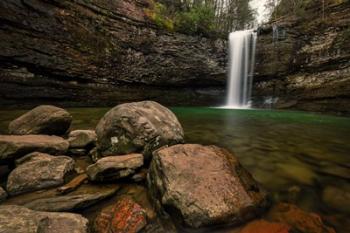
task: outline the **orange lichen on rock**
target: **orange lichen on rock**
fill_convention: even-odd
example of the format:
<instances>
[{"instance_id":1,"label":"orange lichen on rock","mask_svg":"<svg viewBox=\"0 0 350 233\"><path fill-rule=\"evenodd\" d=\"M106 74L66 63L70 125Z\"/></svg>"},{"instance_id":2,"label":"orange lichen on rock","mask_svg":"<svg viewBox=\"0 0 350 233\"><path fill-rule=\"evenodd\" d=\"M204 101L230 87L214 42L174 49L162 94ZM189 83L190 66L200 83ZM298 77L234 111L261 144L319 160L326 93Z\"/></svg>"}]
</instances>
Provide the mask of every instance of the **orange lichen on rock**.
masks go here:
<instances>
[{"instance_id":1,"label":"orange lichen on rock","mask_svg":"<svg viewBox=\"0 0 350 233\"><path fill-rule=\"evenodd\" d=\"M131 199L127 197L123 197L114 205L108 207L102 210L101 212L97 217L95 221L95 231L98 233L136 233L146 226L147 223L146 218L146 214L145 210Z\"/></svg>"}]
</instances>

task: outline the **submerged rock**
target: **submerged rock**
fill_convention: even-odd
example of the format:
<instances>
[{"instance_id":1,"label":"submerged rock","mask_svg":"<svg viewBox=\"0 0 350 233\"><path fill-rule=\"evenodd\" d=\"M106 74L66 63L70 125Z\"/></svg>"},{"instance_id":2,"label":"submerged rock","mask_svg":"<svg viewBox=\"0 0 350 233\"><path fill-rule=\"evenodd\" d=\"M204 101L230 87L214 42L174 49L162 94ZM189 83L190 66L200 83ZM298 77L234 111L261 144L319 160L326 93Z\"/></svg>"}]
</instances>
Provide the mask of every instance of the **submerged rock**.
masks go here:
<instances>
[{"instance_id":1,"label":"submerged rock","mask_svg":"<svg viewBox=\"0 0 350 233\"><path fill-rule=\"evenodd\" d=\"M251 176L240 164L234 155L223 149L213 146L205 146L193 144L187 144L183 145L177 145L155 151L148 176L148 183L149 189L157 207L162 209L162 207L171 208L177 211L184 222L189 226L194 228L219 224L238 224L259 215L268 205L267 196Z\"/></svg>"},{"instance_id":2,"label":"submerged rock","mask_svg":"<svg viewBox=\"0 0 350 233\"><path fill-rule=\"evenodd\" d=\"M52 154L64 154L68 150L69 144L67 141L60 137L55 136L39 135L26 135L22 136L4 135L0 135L0 160L15 159L22 156L35 151L47 153Z\"/></svg>"},{"instance_id":3,"label":"submerged rock","mask_svg":"<svg viewBox=\"0 0 350 233\"><path fill-rule=\"evenodd\" d=\"M350 213L350 186L340 187L327 186L324 190L322 196L323 201L329 206L339 211L346 213Z\"/></svg>"},{"instance_id":4,"label":"submerged rock","mask_svg":"<svg viewBox=\"0 0 350 233\"><path fill-rule=\"evenodd\" d=\"M7 197L8 196L6 191L0 186L0 202L4 201Z\"/></svg>"},{"instance_id":5,"label":"submerged rock","mask_svg":"<svg viewBox=\"0 0 350 233\"><path fill-rule=\"evenodd\" d=\"M284 223L290 225L292 229L302 233L335 233L334 229L325 225L322 220L320 216L314 213L308 213L300 209L296 206L291 204L283 203L279 203L271 209L268 215L268 219L272 221Z\"/></svg>"},{"instance_id":6,"label":"submerged rock","mask_svg":"<svg viewBox=\"0 0 350 233\"><path fill-rule=\"evenodd\" d=\"M96 142L97 138L97 136L94 130L73 130L75 131L71 131L69 134L68 142L70 143L70 148L84 148L90 146L94 146Z\"/></svg>"},{"instance_id":7,"label":"submerged rock","mask_svg":"<svg viewBox=\"0 0 350 233\"><path fill-rule=\"evenodd\" d=\"M130 155L116 156L111 156L100 159L94 164L88 166L86 171L88 176L90 180L95 181L109 181L114 180L128 176L135 173L135 170L143 165L143 158L142 154L128 154Z\"/></svg>"},{"instance_id":8,"label":"submerged rock","mask_svg":"<svg viewBox=\"0 0 350 233\"><path fill-rule=\"evenodd\" d=\"M122 197L116 204L108 207L102 210L100 214L96 218L94 226L96 233L108 233L112 232L125 233L136 233L145 227L147 223L145 210L143 210L141 206L136 203L130 198L126 197Z\"/></svg>"},{"instance_id":9,"label":"submerged rock","mask_svg":"<svg viewBox=\"0 0 350 233\"><path fill-rule=\"evenodd\" d=\"M239 233L292 233L291 228L290 226L285 224L279 223L270 222L263 220L257 220L247 224Z\"/></svg>"},{"instance_id":10,"label":"submerged rock","mask_svg":"<svg viewBox=\"0 0 350 233\"><path fill-rule=\"evenodd\" d=\"M37 199L27 203L23 206L33 210L44 211L51 211L56 212L78 210L83 209L88 207L116 193L119 188L117 185L103 186L87 185L83 185L76 190L66 195L62 196L56 196L44 198Z\"/></svg>"},{"instance_id":11,"label":"submerged rock","mask_svg":"<svg viewBox=\"0 0 350 233\"><path fill-rule=\"evenodd\" d=\"M81 216L81 215L69 213L57 213L45 212L33 211L24 207L12 205L0 205L0 232L3 233L61 233L65 232L78 233L88 233L88 220Z\"/></svg>"},{"instance_id":12,"label":"submerged rock","mask_svg":"<svg viewBox=\"0 0 350 233\"><path fill-rule=\"evenodd\" d=\"M182 127L174 114L170 110L155 102L151 101L143 101L118 105L105 114L96 127L96 131L98 139L97 147L99 152L103 155L120 154L126 154L136 152L142 152L146 157L146 159L151 156L152 151L160 147L167 145L172 145L184 142L184 135Z\"/></svg>"},{"instance_id":13,"label":"submerged rock","mask_svg":"<svg viewBox=\"0 0 350 233\"><path fill-rule=\"evenodd\" d=\"M58 186L64 183L64 178L67 173L73 170L74 166L74 161L72 158L65 156L52 156L47 154L37 153L33 153L23 158L25 159L19 162L17 167L9 174L7 184L7 189L10 195L15 195L26 192L38 190L45 188Z\"/></svg>"},{"instance_id":14,"label":"submerged rock","mask_svg":"<svg viewBox=\"0 0 350 233\"><path fill-rule=\"evenodd\" d=\"M9 134L22 135L36 134L57 135L62 135L66 133L69 128L72 121L72 117L66 110L54 106L46 105L42 105L33 109L16 119L12 121L9 125Z\"/></svg>"}]
</instances>

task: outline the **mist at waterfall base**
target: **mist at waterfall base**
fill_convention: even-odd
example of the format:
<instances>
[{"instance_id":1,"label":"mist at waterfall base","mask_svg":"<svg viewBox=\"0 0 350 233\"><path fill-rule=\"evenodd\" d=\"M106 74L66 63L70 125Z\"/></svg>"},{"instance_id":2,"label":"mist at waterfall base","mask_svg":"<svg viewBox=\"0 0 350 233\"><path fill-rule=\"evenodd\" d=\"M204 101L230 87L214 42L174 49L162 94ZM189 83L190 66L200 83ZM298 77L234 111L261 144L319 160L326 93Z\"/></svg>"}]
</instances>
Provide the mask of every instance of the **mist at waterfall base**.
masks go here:
<instances>
[{"instance_id":1,"label":"mist at waterfall base","mask_svg":"<svg viewBox=\"0 0 350 233\"><path fill-rule=\"evenodd\" d=\"M251 97L253 77L255 60L255 54L257 34L254 30L246 30L242 31L237 31L230 33L229 38L229 52L228 75L227 95L226 100L226 104L222 108L242 109L246 109L250 108L251 104Z\"/></svg>"}]
</instances>

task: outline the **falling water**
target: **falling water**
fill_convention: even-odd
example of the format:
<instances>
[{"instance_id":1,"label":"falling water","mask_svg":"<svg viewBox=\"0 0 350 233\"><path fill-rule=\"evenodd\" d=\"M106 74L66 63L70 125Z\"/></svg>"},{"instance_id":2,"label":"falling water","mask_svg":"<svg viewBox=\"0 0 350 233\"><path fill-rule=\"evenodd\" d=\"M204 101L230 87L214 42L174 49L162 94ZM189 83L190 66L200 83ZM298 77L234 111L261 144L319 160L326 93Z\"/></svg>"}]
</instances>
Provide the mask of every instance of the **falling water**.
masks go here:
<instances>
[{"instance_id":1,"label":"falling water","mask_svg":"<svg viewBox=\"0 0 350 233\"><path fill-rule=\"evenodd\" d=\"M255 51L257 34L252 30L247 30L243 31L238 31L230 33L229 38L229 74L228 91L226 107L233 108L249 108L251 103L251 93L253 77L255 60Z\"/></svg>"}]
</instances>

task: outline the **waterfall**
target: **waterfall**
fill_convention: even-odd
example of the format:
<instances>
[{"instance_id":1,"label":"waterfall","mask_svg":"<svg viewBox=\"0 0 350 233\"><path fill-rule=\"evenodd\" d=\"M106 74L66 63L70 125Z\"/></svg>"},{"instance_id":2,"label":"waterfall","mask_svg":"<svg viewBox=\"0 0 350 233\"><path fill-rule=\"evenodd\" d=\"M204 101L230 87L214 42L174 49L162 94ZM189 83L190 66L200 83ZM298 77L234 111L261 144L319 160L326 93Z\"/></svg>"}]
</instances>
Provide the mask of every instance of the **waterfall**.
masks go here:
<instances>
[{"instance_id":1,"label":"waterfall","mask_svg":"<svg viewBox=\"0 0 350 233\"><path fill-rule=\"evenodd\" d=\"M255 60L255 49L256 45L257 33L252 30L247 30L243 31L238 31L230 33L229 38L229 70L228 93L227 98L226 107L233 108L249 108L251 103L251 94L253 77Z\"/></svg>"}]
</instances>

